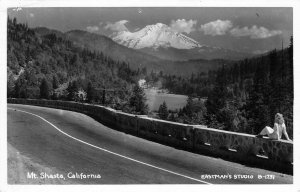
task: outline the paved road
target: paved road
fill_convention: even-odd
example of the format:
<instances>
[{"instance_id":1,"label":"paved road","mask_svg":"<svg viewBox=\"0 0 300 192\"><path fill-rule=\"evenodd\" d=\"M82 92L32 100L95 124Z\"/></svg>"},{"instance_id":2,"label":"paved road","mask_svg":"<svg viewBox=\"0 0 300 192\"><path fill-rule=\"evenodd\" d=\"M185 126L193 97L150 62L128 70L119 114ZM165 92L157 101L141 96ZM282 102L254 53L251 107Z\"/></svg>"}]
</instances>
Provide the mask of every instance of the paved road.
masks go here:
<instances>
[{"instance_id":1,"label":"paved road","mask_svg":"<svg viewBox=\"0 0 300 192\"><path fill-rule=\"evenodd\" d=\"M8 129L7 133L8 147L8 183L49 183L112 184L222 184L227 183L231 184L268 183L293 183L293 176L249 167L215 158L199 155L158 144L110 129L87 116L79 113L55 109L13 104L8 104ZM99 178L68 178L75 173L82 174L83 177L88 175ZM258 175L265 175L267 174L273 175L276 179L258 179ZM43 171L50 177L60 176L63 178L41 178ZM253 178L244 178L234 179L239 175L246 175ZM202 178L210 174L212 179ZM223 179L215 178L215 175L223 176ZM33 178L35 173L37 177Z\"/></svg>"}]
</instances>

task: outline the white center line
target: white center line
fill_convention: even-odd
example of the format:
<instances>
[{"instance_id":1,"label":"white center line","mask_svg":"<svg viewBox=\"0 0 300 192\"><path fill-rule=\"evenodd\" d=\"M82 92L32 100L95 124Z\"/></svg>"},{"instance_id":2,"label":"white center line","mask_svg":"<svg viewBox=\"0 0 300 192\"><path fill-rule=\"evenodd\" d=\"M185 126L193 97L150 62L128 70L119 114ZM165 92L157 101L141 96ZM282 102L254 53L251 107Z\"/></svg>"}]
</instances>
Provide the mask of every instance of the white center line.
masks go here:
<instances>
[{"instance_id":1,"label":"white center line","mask_svg":"<svg viewBox=\"0 0 300 192\"><path fill-rule=\"evenodd\" d=\"M36 114L21 110L17 109L9 108L7 109L19 111L25 113L35 116L41 119L49 124L61 133L68 137L73 139L77 141L92 147L106 152L120 157L128 160L133 161L137 163L145 165L159 170L163 171L179 176L192 180L203 183L212 185L213 184L202 180L201 180L188 176L178 173L172 171L159 167L143 162L126 156L116 153L100 147L94 145L84 141L72 136L67 133L66 133L44 118Z\"/></svg>"}]
</instances>

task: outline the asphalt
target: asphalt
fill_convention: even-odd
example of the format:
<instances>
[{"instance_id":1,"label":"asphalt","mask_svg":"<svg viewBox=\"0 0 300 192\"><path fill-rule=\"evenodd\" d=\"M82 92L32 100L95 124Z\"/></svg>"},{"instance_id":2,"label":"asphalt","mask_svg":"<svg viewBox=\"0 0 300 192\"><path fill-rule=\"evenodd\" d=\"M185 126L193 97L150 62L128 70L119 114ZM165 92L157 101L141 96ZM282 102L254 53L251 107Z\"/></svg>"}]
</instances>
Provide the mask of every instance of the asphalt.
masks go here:
<instances>
[{"instance_id":1,"label":"asphalt","mask_svg":"<svg viewBox=\"0 0 300 192\"><path fill-rule=\"evenodd\" d=\"M8 181L14 184L25 183L37 183L32 180L42 180L44 184L67 184L71 183L84 184L293 184L293 176L246 166L216 158L208 157L176 149L113 130L105 126L86 115L74 112L56 109L24 105L8 104L7 117L7 134L8 150L12 158L20 155L24 158L18 158L20 164L25 158L27 167L21 166L9 166L14 161L8 161ZM99 178L69 178L70 173L78 173L86 176L90 175ZM46 172L49 176L62 175L62 179L43 178L39 177L42 172ZM28 173L34 173L38 176L36 179L28 178ZM13 173L19 173L15 179ZM266 176L259 179L259 175Z\"/></svg>"}]
</instances>

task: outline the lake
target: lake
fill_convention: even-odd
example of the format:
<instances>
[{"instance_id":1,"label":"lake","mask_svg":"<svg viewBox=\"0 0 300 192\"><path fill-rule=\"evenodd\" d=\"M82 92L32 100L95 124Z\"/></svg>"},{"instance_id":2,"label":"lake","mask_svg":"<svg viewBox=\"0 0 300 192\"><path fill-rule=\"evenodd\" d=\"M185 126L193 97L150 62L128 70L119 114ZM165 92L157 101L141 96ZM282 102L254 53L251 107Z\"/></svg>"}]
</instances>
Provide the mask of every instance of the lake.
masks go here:
<instances>
[{"instance_id":1,"label":"lake","mask_svg":"<svg viewBox=\"0 0 300 192\"><path fill-rule=\"evenodd\" d=\"M163 93L156 89L146 89L144 90L147 98L147 102L150 111L156 111L158 110L160 105L165 101L167 105L168 109L173 110L182 108L186 105L187 99L188 97L185 95L179 95L175 94Z\"/></svg>"}]
</instances>

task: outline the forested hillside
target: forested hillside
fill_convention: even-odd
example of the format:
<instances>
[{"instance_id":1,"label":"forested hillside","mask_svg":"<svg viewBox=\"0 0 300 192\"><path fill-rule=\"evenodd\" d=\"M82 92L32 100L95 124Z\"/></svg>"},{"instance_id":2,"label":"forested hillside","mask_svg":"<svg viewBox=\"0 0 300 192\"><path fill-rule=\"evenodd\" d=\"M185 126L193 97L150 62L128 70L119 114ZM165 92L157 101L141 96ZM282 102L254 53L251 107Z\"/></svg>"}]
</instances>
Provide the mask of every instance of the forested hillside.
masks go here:
<instances>
[{"instance_id":1,"label":"forested hillside","mask_svg":"<svg viewBox=\"0 0 300 192\"><path fill-rule=\"evenodd\" d=\"M136 70L131 70L128 63L114 60L101 52L91 51L86 49L75 47L72 42L59 35L52 33L43 36L36 33L25 24L17 23L16 19L8 19L7 70L8 78L7 91L8 97L27 98L37 98L75 100L85 100L81 97L89 97L86 99L95 101L104 102L115 107L122 107L116 105L126 105L129 101L131 95L131 91L138 78L142 75L142 71ZM106 89L105 98L103 98L103 90ZM86 92L90 93L87 96Z\"/></svg>"},{"instance_id":2,"label":"forested hillside","mask_svg":"<svg viewBox=\"0 0 300 192\"><path fill-rule=\"evenodd\" d=\"M55 30L43 27L33 28L37 35L46 36L50 34L54 34L58 37L69 40L75 46L80 48L84 48L92 51L101 52L105 55L115 60L124 61L129 64L129 67L134 70L142 70L150 72L159 73L161 70L165 74L187 77L191 75L195 71L203 72L207 72L210 70L215 70L221 66L225 63L229 65L234 62L230 60L218 59L213 59L209 60L205 59L191 59L185 58L179 54L171 60L162 59L158 57L150 55L145 51L137 50L130 48L126 47L115 42L111 39L105 36L80 30L75 30L69 31L65 33ZM161 48L154 51L157 52L162 52ZM221 54L219 55L220 59L221 57L228 58ZM177 58L182 58L177 61L174 60ZM204 58L206 57L200 56Z\"/></svg>"},{"instance_id":3,"label":"forested hillside","mask_svg":"<svg viewBox=\"0 0 300 192\"><path fill-rule=\"evenodd\" d=\"M156 77L156 80L161 80L164 88L169 90L174 93L189 95L193 98L202 98L202 100L189 99L186 107L177 113L173 113L168 117L176 121L185 122L189 122L193 124L204 124L214 128L254 134L258 134L261 129L267 125L273 127L275 113L282 113L286 122L288 133L292 136L293 128L293 98L294 94L293 89L293 40L291 36L290 47L280 50L274 50L263 56L255 58L242 60L237 62L233 65L229 65L224 64L219 70L206 73L197 73L193 74L188 78L168 75Z\"/></svg>"}]
</instances>

